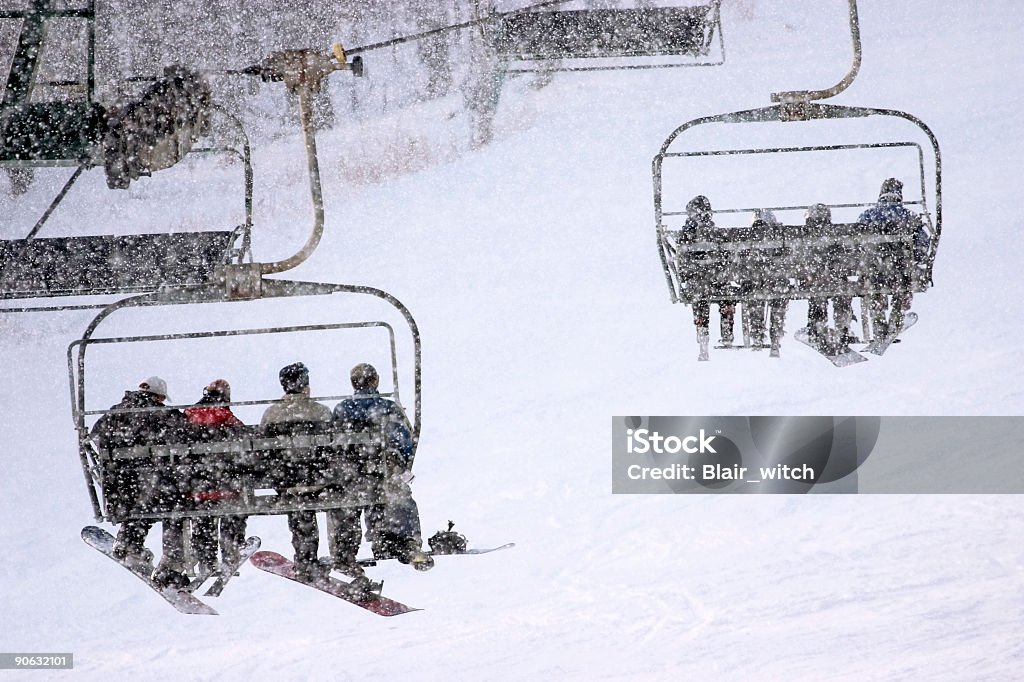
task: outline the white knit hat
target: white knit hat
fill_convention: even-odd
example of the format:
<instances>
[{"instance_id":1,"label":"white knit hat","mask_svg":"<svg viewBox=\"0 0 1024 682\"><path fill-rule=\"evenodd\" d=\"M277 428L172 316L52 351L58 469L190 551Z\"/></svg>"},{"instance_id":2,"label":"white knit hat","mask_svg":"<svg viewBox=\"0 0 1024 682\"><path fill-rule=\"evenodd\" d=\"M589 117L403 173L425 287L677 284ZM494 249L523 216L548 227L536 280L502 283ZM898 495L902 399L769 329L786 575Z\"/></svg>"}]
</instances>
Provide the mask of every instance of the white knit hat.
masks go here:
<instances>
[{"instance_id":1,"label":"white knit hat","mask_svg":"<svg viewBox=\"0 0 1024 682\"><path fill-rule=\"evenodd\" d=\"M153 376L146 379L139 384L139 389L145 392L160 396L166 399L170 399L167 390L167 384L163 379L157 376Z\"/></svg>"}]
</instances>

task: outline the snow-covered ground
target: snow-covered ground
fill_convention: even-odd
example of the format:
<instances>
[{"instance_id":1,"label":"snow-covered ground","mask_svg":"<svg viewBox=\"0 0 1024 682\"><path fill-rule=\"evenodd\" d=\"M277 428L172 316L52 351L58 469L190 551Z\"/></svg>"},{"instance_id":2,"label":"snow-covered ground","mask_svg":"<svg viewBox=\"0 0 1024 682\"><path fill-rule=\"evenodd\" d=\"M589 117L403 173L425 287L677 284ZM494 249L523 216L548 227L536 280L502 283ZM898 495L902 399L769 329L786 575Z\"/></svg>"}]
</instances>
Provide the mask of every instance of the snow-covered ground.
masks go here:
<instances>
[{"instance_id":1,"label":"snow-covered ground","mask_svg":"<svg viewBox=\"0 0 1024 682\"><path fill-rule=\"evenodd\" d=\"M669 132L693 117L769 104L769 91L831 86L850 63L844 2L757 1L724 6L728 59L725 67L558 76L550 87L503 101L495 144L469 152L447 118L423 116L431 163L384 170L382 184L344 184L352 131L332 130L320 141L328 215L325 239L314 257L289 278L375 285L395 294L414 313L423 337L424 415L415 489L427 535L453 518L475 546L518 543L505 553L445 560L425 575L392 564L372 569L390 596L425 610L386 620L247 566L216 603L218 618L181 617L133 578L81 543L79 529L92 521L70 417L64 350L92 318L88 312L2 318L3 390L0 562L0 651L74 652L75 670L50 674L51 679L831 679L1020 679L1024 665L1019 623L1024 615L1024 502L1020 496L612 496L610 426L612 415L716 414L1020 415L1024 402L1019 363L1024 334L1013 293L1022 257L1018 170L1024 94L1012 68L1024 58L1024 15L1015 0L980 3L866 0L859 4L865 65L841 102L906 110L930 124L943 146L945 224L933 290L914 299L922 321L883 358L840 371L787 337L781 361L752 353L718 354L698 365L689 308L670 305L654 241L650 161ZM309 214L298 135L257 147L256 257L284 256L302 244ZM143 181L129 198L104 190L98 173L61 210L73 220L174 220L176 204L189 203L167 174ZM174 399L190 402L209 379L209 357L190 375L197 358L182 347L99 376L101 407L151 372L166 372ZM332 345L304 350L306 364L322 370L322 393L337 392L351 358ZM251 393L271 390L278 357L253 355L250 376L228 376ZM248 525L268 549L291 552L284 518L262 516ZM189 173L200 190L227 182L225 169L197 164ZM215 194L199 206L223 222L232 215ZM313 300L287 313L299 321L324 315ZM202 324L178 310L146 324ZM2 196L0 214L29 216L34 211ZM792 305L788 330L795 330L806 307ZM707 177L708 196L730 179Z\"/></svg>"}]
</instances>

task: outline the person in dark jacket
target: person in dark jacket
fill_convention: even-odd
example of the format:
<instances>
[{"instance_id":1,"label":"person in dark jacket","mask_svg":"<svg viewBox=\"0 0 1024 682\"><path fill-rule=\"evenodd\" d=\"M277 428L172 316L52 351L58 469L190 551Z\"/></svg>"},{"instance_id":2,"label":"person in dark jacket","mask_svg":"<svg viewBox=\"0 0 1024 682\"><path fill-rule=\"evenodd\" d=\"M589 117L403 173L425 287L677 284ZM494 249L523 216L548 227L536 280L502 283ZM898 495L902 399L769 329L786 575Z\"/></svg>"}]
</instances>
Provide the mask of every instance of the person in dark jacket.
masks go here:
<instances>
[{"instance_id":1,"label":"person in dark jacket","mask_svg":"<svg viewBox=\"0 0 1024 682\"><path fill-rule=\"evenodd\" d=\"M241 548L245 542L246 516L225 516L220 517L196 517L192 524L192 541L199 563L200 574L207 575L217 569L218 541L218 519L219 523L219 544L223 561L229 564L236 562ZM202 398L192 407L186 409L184 413L191 428L193 439L200 441L227 440L237 435L244 425L233 413L230 408L231 390L229 383L223 379L217 379L204 388ZM205 503L239 496L230 481L218 480L216 474L192 481L189 487L193 502L200 506ZM167 538L174 544L164 547L164 556L172 548L184 557L182 538L181 534L176 538ZM184 519L179 524L179 534L184 532Z\"/></svg>"},{"instance_id":2,"label":"person in dark jacket","mask_svg":"<svg viewBox=\"0 0 1024 682\"><path fill-rule=\"evenodd\" d=\"M167 396L167 384L162 378L154 376L144 380L136 391L126 391L123 399L100 418L93 427L92 432L102 448L117 448L173 442L181 440L186 432L187 424L184 414L178 410L164 406ZM109 512L115 519L143 511L156 504L165 505L172 502L173 492L168 489L164 477L158 474L156 486L145 486L139 469L126 462L109 471L104 484L104 492ZM115 558L146 566L152 561L152 554L144 547L145 539L154 522L148 519L127 519L120 524L113 549Z\"/></svg>"},{"instance_id":3,"label":"person in dark jacket","mask_svg":"<svg viewBox=\"0 0 1024 682\"><path fill-rule=\"evenodd\" d=\"M846 345L859 341L852 334L850 328L853 319L852 296L837 296L832 298L833 318L837 338L841 344ZM820 341L828 337L827 325L828 319L828 297L815 297L808 300L808 319L807 323L809 338L816 341ZM833 225L831 209L826 204L818 203L807 208L805 225L809 228L820 230L827 230ZM828 259L812 263L813 271L808 273L808 278L813 283L830 281Z\"/></svg>"},{"instance_id":4,"label":"person in dark jacket","mask_svg":"<svg viewBox=\"0 0 1024 682\"><path fill-rule=\"evenodd\" d=\"M330 408L310 399L309 371L302 362L289 365L280 370L279 378L285 393L282 401L269 406L261 420L261 426L265 428L268 434L285 434L332 422L333 418ZM328 578L330 569L318 561L319 531L315 511L296 511L288 514L288 522L295 554L295 573L300 579L309 582L317 582ZM353 580L351 585L358 589L369 589L369 581L361 567L356 562L355 553L358 549L359 528L358 508L328 511L328 520L334 534L351 536L354 532L357 541L355 548L345 554L345 566ZM335 557L336 564L341 561Z\"/></svg>"},{"instance_id":5,"label":"person in dark jacket","mask_svg":"<svg viewBox=\"0 0 1024 682\"><path fill-rule=\"evenodd\" d=\"M743 305L743 328L749 331L751 347L764 348L766 309L768 312L768 336L770 344L770 357L780 357L781 341L785 333L784 329L785 319L789 301L785 298L778 298L765 301L745 301ZM763 233L770 229L782 227L771 209L759 209L755 211L752 228ZM769 275L770 269L766 267L757 286L763 289L774 289L786 283Z\"/></svg>"},{"instance_id":6,"label":"person in dark jacket","mask_svg":"<svg viewBox=\"0 0 1024 682\"><path fill-rule=\"evenodd\" d=\"M689 201L686 208L688 216L679 234L679 244L691 239L701 230L715 228L711 204L707 197L699 195ZM705 300L693 302L693 319L700 349L699 360L708 360L710 309L710 303ZM729 346L733 343L734 331L735 301L720 301L718 305L720 317L721 341L723 345Z\"/></svg>"},{"instance_id":7,"label":"person in dark jacket","mask_svg":"<svg viewBox=\"0 0 1024 682\"><path fill-rule=\"evenodd\" d=\"M926 263L931 244L930 238L921 218L903 205L903 183L896 178L887 178L882 184L877 204L864 211L859 218L859 222L866 225L879 227L896 225L907 228L914 226L912 253L915 267L920 267ZM885 294L876 294L869 298L875 337L885 336L891 332L898 333L901 327L904 313L910 309L912 301L912 293L907 282L907 290L892 295L890 307Z\"/></svg>"},{"instance_id":8,"label":"person in dark jacket","mask_svg":"<svg viewBox=\"0 0 1024 682\"><path fill-rule=\"evenodd\" d=\"M350 376L355 395L340 402L334 409L334 417L346 430L357 432L382 428L385 440L385 472L371 472L385 501L366 508L367 534L376 558L395 558L420 570L427 570L433 566L433 559L422 551L422 536L418 509L409 485L412 479L411 468L415 446L407 416L398 404L381 396L378 390L380 377L373 365L362 363L352 368Z\"/></svg>"}]
</instances>

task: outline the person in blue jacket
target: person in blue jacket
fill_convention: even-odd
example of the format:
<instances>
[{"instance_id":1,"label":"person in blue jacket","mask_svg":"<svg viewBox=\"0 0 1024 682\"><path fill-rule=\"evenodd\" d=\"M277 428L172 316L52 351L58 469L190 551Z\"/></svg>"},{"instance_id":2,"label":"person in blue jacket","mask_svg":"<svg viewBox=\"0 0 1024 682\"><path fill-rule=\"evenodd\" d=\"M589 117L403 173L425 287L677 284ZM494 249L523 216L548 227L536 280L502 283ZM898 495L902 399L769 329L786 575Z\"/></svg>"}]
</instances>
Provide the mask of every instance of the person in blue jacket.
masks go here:
<instances>
[{"instance_id":1,"label":"person in blue jacket","mask_svg":"<svg viewBox=\"0 0 1024 682\"><path fill-rule=\"evenodd\" d=\"M334 418L345 430L358 432L382 428L385 440L385 471L370 474L383 498L382 502L368 506L365 510L367 536L371 543L375 559L395 558L420 570L427 570L433 566L433 559L422 551L422 536L418 509L409 485L412 479L411 469L415 446L407 416L397 403L378 394L379 374L371 364L361 363L352 368L350 376L355 395L340 402L334 409ZM352 541L349 538L335 537L335 544L341 547Z\"/></svg>"},{"instance_id":2,"label":"person in blue jacket","mask_svg":"<svg viewBox=\"0 0 1024 682\"><path fill-rule=\"evenodd\" d=\"M857 220L862 224L879 227L896 225L905 226L915 225L912 252L915 267L919 267L926 262L931 242L924 224L919 215L906 208L903 204L903 183L896 178L889 177L883 182L877 203L863 212ZM891 333L899 333L904 313L910 309L913 294L909 287L904 291L892 295L891 306L887 303L885 294L876 294L869 297L875 338Z\"/></svg>"}]
</instances>

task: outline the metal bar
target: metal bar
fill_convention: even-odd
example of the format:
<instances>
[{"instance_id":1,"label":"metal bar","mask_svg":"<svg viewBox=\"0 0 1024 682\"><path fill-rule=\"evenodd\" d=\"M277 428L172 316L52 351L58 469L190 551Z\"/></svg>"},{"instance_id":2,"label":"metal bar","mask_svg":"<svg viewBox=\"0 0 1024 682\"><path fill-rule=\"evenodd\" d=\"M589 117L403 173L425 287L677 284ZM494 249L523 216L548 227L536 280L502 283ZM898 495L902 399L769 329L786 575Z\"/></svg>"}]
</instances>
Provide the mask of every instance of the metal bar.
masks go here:
<instances>
[{"instance_id":1,"label":"metal bar","mask_svg":"<svg viewBox=\"0 0 1024 682\"><path fill-rule=\"evenodd\" d=\"M353 55L361 53L414 41L451 31L470 27L491 21L498 16L506 16L524 13L549 6L564 4L573 0L548 0L507 12L492 12L485 16L461 23L395 38L367 45L345 49L346 54Z\"/></svg>"},{"instance_id":2,"label":"metal bar","mask_svg":"<svg viewBox=\"0 0 1024 682\"><path fill-rule=\"evenodd\" d=\"M69 9L49 9L44 12L44 17L61 18L92 18L94 14L93 10L87 8ZM38 13L35 10L30 9L26 10L0 10L0 19L26 19ZM90 8L94 2L89 2Z\"/></svg>"},{"instance_id":3,"label":"metal bar","mask_svg":"<svg viewBox=\"0 0 1024 682\"><path fill-rule=\"evenodd\" d=\"M80 165L71 176L24 239L30 240L35 237L53 212L61 202L85 169L85 165Z\"/></svg>"},{"instance_id":4,"label":"metal bar","mask_svg":"<svg viewBox=\"0 0 1024 682\"><path fill-rule=\"evenodd\" d=\"M82 416L89 416L109 414L157 412L169 409L182 409L193 407L193 403L176 405L163 405L159 407L86 410L82 412ZM206 406L217 407L233 407L266 405L278 403L281 399L267 399L206 404ZM336 401L360 397L354 394L311 396L310 400L321 401ZM378 396L390 398L397 396L394 392L379 392ZM148 445L138 447L152 447Z\"/></svg>"},{"instance_id":5,"label":"metal bar","mask_svg":"<svg viewBox=\"0 0 1024 682\"><path fill-rule=\"evenodd\" d=\"M87 79L86 100L87 104L91 104L94 100L95 94L95 8L95 0L89 0L87 7L88 16L87 27Z\"/></svg>"},{"instance_id":6,"label":"metal bar","mask_svg":"<svg viewBox=\"0 0 1024 682\"><path fill-rule=\"evenodd\" d=\"M807 205L798 205L794 206L765 206L749 208L715 209L711 213L719 214L748 213L765 209L776 211L801 210L809 208ZM860 202L856 203L826 204L829 208L863 208L875 206L877 202ZM686 211L669 211L661 213L664 216L678 216L687 215ZM925 200L903 201L903 205L925 205Z\"/></svg>"},{"instance_id":7,"label":"metal bar","mask_svg":"<svg viewBox=\"0 0 1024 682\"><path fill-rule=\"evenodd\" d=\"M380 321L370 321L357 323L336 323L282 327L275 327L235 330L225 330L137 336L91 338L81 341L83 345L179 340L206 338L215 338L297 332L379 327L391 328L390 324Z\"/></svg>"},{"instance_id":8,"label":"metal bar","mask_svg":"<svg viewBox=\"0 0 1024 682\"><path fill-rule=\"evenodd\" d=\"M74 385L72 407L74 419L84 428L83 415L85 400L84 373L86 342L90 340L97 327L112 314L129 307L141 307L225 302L225 294L222 288L216 285L202 285L194 287L175 287L123 299L107 306L91 321L80 339L71 343L68 348L69 368L69 382ZM347 293L366 295L383 300L399 311L408 324L413 343L413 369L414 419L412 425L413 459L418 448L422 414L422 345L417 323L406 306L390 294L377 288L355 285L331 284L270 279L262 282L262 294L263 298L274 298ZM73 357L77 349L77 359Z\"/></svg>"},{"instance_id":9,"label":"metal bar","mask_svg":"<svg viewBox=\"0 0 1024 682\"><path fill-rule=\"evenodd\" d=\"M300 116L304 137L313 213L313 226L312 231L306 243L297 253L286 259L277 262L261 264L260 271L264 275L282 272L296 267L306 260L314 251L322 238L324 221L324 212L321 182L318 161L315 134L312 124L312 99L311 86L307 83L303 83L298 93Z\"/></svg>"},{"instance_id":10,"label":"metal bar","mask_svg":"<svg viewBox=\"0 0 1024 682\"><path fill-rule=\"evenodd\" d=\"M886 143L858 143L835 145L818 145L795 147L758 148L727 150L716 150L685 152L673 152L662 154L664 158L683 157L716 156L802 152L825 151L839 151L857 149L875 149L913 147L921 149L920 144L915 142L888 142Z\"/></svg>"},{"instance_id":11,"label":"metal bar","mask_svg":"<svg viewBox=\"0 0 1024 682\"><path fill-rule=\"evenodd\" d=\"M24 21L19 32L18 41L8 75L0 108L5 110L29 102L31 95L43 43L45 39L45 20L52 8L52 0L32 0L28 10L23 10L19 15Z\"/></svg>"},{"instance_id":12,"label":"metal bar","mask_svg":"<svg viewBox=\"0 0 1024 682\"><path fill-rule=\"evenodd\" d=\"M848 11L852 45L853 45L853 60L850 70L837 84L829 88L821 90L776 92L771 94L772 102L805 102L830 98L839 94L849 87L855 79L860 69L862 58L862 51L859 27L859 21L856 0L848 0Z\"/></svg>"}]
</instances>

